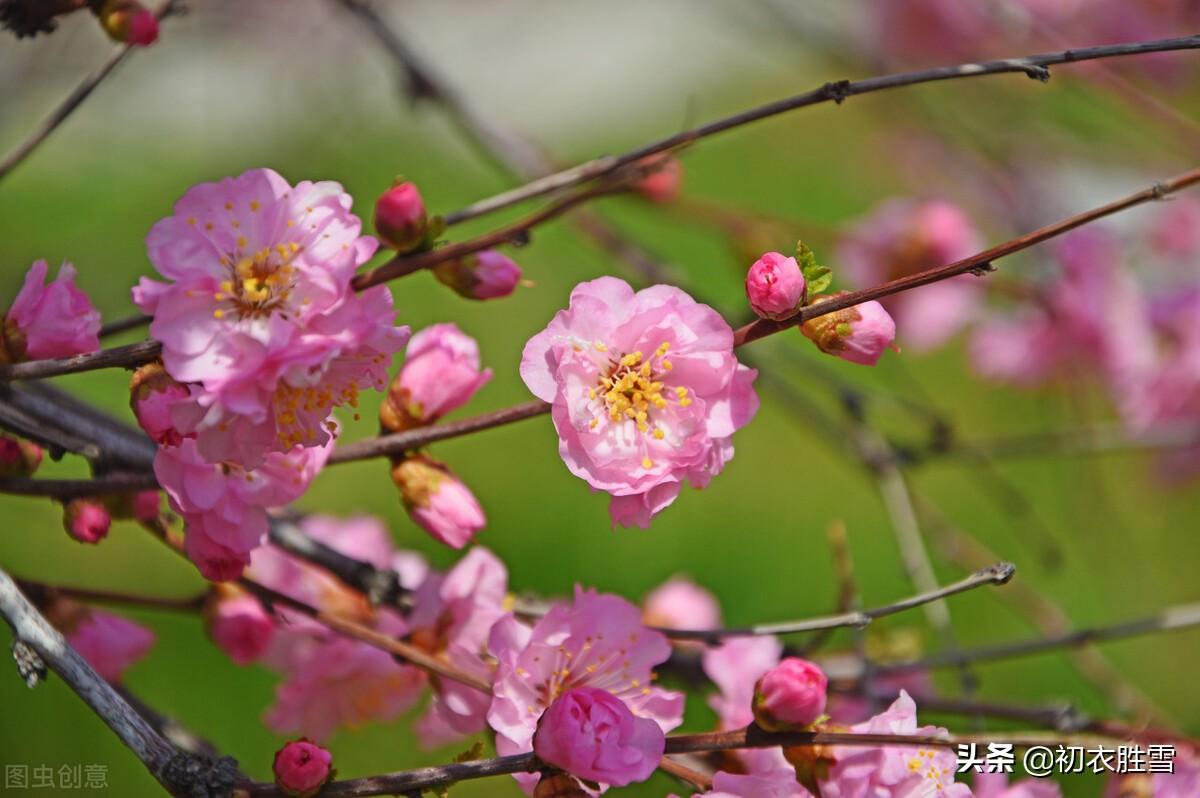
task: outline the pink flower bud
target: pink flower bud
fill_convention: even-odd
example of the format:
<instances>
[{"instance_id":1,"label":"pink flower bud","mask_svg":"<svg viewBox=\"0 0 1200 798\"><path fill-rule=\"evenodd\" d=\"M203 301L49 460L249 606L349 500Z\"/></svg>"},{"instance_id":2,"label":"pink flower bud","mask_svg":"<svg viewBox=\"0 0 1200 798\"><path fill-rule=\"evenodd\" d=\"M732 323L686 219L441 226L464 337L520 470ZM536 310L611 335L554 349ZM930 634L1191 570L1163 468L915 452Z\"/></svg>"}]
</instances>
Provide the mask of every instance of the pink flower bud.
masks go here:
<instances>
[{"instance_id":1,"label":"pink flower bud","mask_svg":"<svg viewBox=\"0 0 1200 798\"><path fill-rule=\"evenodd\" d=\"M216 585L205 605L204 616L207 632L217 646L223 651L238 665L247 665L259 659L268 648L274 635L275 625L271 616L263 607L257 598L229 585Z\"/></svg>"},{"instance_id":2,"label":"pink flower bud","mask_svg":"<svg viewBox=\"0 0 1200 798\"><path fill-rule=\"evenodd\" d=\"M668 203L678 197L681 188L683 173L683 168L681 163L677 158L669 157L658 157L657 169L636 183L634 188L646 198L657 203ZM647 168L654 164L655 155L642 162Z\"/></svg>"},{"instance_id":3,"label":"pink flower bud","mask_svg":"<svg viewBox=\"0 0 1200 798\"><path fill-rule=\"evenodd\" d=\"M76 540L83 543L95 544L106 537L111 525L111 517L109 512L101 503L91 499L80 498L69 501L64 508L64 526L69 535Z\"/></svg>"},{"instance_id":4,"label":"pink flower bud","mask_svg":"<svg viewBox=\"0 0 1200 798\"><path fill-rule=\"evenodd\" d=\"M434 538L455 549L461 549L486 523L486 518L477 500L468 488L444 465L424 455L416 455L397 463L392 470L393 481L400 488L402 501L411 518Z\"/></svg>"},{"instance_id":5,"label":"pink flower bud","mask_svg":"<svg viewBox=\"0 0 1200 798\"><path fill-rule=\"evenodd\" d=\"M842 310L816 317L800 326L801 332L810 339L824 352L861 365L875 365L885 349L892 347L896 329L892 318L879 302L869 301ZM818 298L814 304L839 295Z\"/></svg>"},{"instance_id":6,"label":"pink flower bud","mask_svg":"<svg viewBox=\"0 0 1200 798\"><path fill-rule=\"evenodd\" d=\"M401 252L408 252L417 248L423 243L428 225L427 213L421 196L415 184L411 182L399 182L383 193L377 201L375 208L375 228L380 237L390 246Z\"/></svg>"},{"instance_id":7,"label":"pink flower bud","mask_svg":"<svg viewBox=\"0 0 1200 798\"><path fill-rule=\"evenodd\" d=\"M776 252L768 252L761 256L750 268L746 276L745 287L752 308L759 317L775 320L783 320L796 314L804 301L806 284L800 267L795 258Z\"/></svg>"},{"instance_id":8,"label":"pink flower bud","mask_svg":"<svg viewBox=\"0 0 1200 798\"><path fill-rule=\"evenodd\" d=\"M0 477L27 477L32 475L40 465L43 455L41 447L34 443L5 436L0 436Z\"/></svg>"},{"instance_id":9,"label":"pink flower bud","mask_svg":"<svg viewBox=\"0 0 1200 798\"><path fill-rule=\"evenodd\" d=\"M161 364L156 362L144 365L135 372L131 381L130 406L140 426L160 446L178 446L184 436L178 429L171 412L173 406L189 397L188 389L168 375Z\"/></svg>"},{"instance_id":10,"label":"pink flower bud","mask_svg":"<svg viewBox=\"0 0 1200 798\"><path fill-rule=\"evenodd\" d=\"M522 271L514 261L496 250L485 250L475 255L437 265L434 269L435 277L464 298L483 300L506 297L514 291L522 276Z\"/></svg>"},{"instance_id":11,"label":"pink flower bud","mask_svg":"<svg viewBox=\"0 0 1200 798\"><path fill-rule=\"evenodd\" d=\"M755 687L753 706L755 721L761 728L772 731L806 727L815 722L824 713L826 702L827 678L821 668L809 661L794 656L784 659L775 667L761 677Z\"/></svg>"},{"instance_id":12,"label":"pink flower bud","mask_svg":"<svg viewBox=\"0 0 1200 798\"><path fill-rule=\"evenodd\" d=\"M135 0L106 0L98 15L101 25L110 38L115 41L138 46L147 46L154 43L158 37L158 21L154 13Z\"/></svg>"},{"instance_id":13,"label":"pink flower bud","mask_svg":"<svg viewBox=\"0 0 1200 798\"><path fill-rule=\"evenodd\" d=\"M433 325L414 335L408 345L404 364L392 383L386 400L381 408L381 421L388 430L398 431L428 424L466 403L492 376L491 369L480 370L479 348L475 340L451 323Z\"/></svg>"},{"instance_id":14,"label":"pink flower bud","mask_svg":"<svg viewBox=\"0 0 1200 798\"><path fill-rule=\"evenodd\" d=\"M665 735L655 720L635 716L622 700L606 690L584 687L566 691L551 704L541 717L533 741L534 752L545 762L560 768L579 778L615 786L622 786L646 780L657 767L665 748Z\"/></svg>"},{"instance_id":15,"label":"pink flower bud","mask_svg":"<svg viewBox=\"0 0 1200 798\"><path fill-rule=\"evenodd\" d=\"M15 361L27 358L37 359L65 357L97 350L99 346L100 315L87 296L74 283L76 271L70 263L63 263L55 280L47 285L48 267L46 260L39 260L32 265L21 288L6 315L3 333L4 340L0 359Z\"/></svg>"},{"instance_id":16,"label":"pink flower bud","mask_svg":"<svg viewBox=\"0 0 1200 798\"><path fill-rule=\"evenodd\" d=\"M332 753L304 737L287 743L276 753L273 764L276 785L287 795L293 798L312 798L333 777Z\"/></svg>"}]
</instances>

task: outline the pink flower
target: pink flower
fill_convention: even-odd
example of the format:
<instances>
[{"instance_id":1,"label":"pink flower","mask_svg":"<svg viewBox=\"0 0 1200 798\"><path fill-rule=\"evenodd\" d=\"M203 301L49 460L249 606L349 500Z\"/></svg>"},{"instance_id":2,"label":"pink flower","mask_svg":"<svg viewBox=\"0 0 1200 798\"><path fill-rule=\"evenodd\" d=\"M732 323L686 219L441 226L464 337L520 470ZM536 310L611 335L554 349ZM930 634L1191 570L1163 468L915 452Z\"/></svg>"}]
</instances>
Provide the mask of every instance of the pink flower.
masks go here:
<instances>
[{"instance_id":1,"label":"pink flower","mask_svg":"<svg viewBox=\"0 0 1200 798\"><path fill-rule=\"evenodd\" d=\"M147 46L154 43L158 37L158 21L154 13L135 0L106 0L98 14L102 27L114 41L139 46Z\"/></svg>"},{"instance_id":2,"label":"pink flower","mask_svg":"<svg viewBox=\"0 0 1200 798\"><path fill-rule=\"evenodd\" d=\"M118 616L99 611L91 610L66 636L69 643L101 677L111 682L119 681L128 667L145 656L155 640L153 633L147 628Z\"/></svg>"},{"instance_id":3,"label":"pink flower","mask_svg":"<svg viewBox=\"0 0 1200 798\"><path fill-rule=\"evenodd\" d=\"M1138 798L1192 798L1200 794L1200 759L1193 748L1177 745L1171 773L1146 773L1115 776L1109 780L1103 798L1129 798L1134 795Z\"/></svg>"},{"instance_id":4,"label":"pink flower","mask_svg":"<svg viewBox=\"0 0 1200 798\"><path fill-rule=\"evenodd\" d=\"M870 681L868 687L871 692L887 701L894 701L903 690L919 699L924 695L934 695L934 686L929 671L915 670L891 673L873 677ZM869 719L875 713L877 699L869 698L858 693L835 693L828 696L827 711L834 723L845 725L849 725Z\"/></svg>"},{"instance_id":5,"label":"pink flower","mask_svg":"<svg viewBox=\"0 0 1200 798\"><path fill-rule=\"evenodd\" d=\"M1156 253L1168 258L1184 260L1200 255L1200 200L1184 194L1168 203L1155 215L1148 233L1150 245Z\"/></svg>"},{"instance_id":6,"label":"pink flower","mask_svg":"<svg viewBox=\"0 0 1200 798\"><path fill-rule=\"evenodd\" d=\"M43 454L41 447L31 442L0 435L0 476L7 477L27 477L35 473L42 460Z\"/></svg>"},{"instance_id":7,"label":"pink flower","mask_svg":"<svg viewBox=\"0 0 1200 798\"><path fill-rule=\"evenodd\" d=\"M100 315L86 294L75 286L76 271L70 263L63 263L55 280L47 286L48 266L44 259L34 263L26 275L24 283L6 314L3 335L3 348L8 360L58 358L96 351L99 347Z\"/></svg>"},{"instance_id":8,"label":"pink flower","mask_svg":"<svg viewBox=\"0 0 1200 798\"><path fill-rule=\"evenodd\" d=\"M869 301L813 318L801 325L801 332L812 341L824 352L856 364L872 366L876 364L884 351L892 346L896 331L896 324L881 304L875 301ZM818 297L813 304L838 296L841 292L825 297Z\"/></svg>"},{"instance_id":9,"label":"pink flower","mask_svg":"<svg viewBox=\"0 0 1200 798\"><path fill-rule=\"evenodd\" d=\"M652 156L640 163L645 167L656 166L655 170L635 184L634 188L647 199L656 203L668 203L677 198L680 193L683 175L683 167L681 162L676 158L668 156L664 157L657 157L657 164L654 163L656 156Z\"/></svg>"},{"instance_id":10,"label":"pink flower","mask_svg":"<svg viewBox=\"0 0 1200 798\"><path fill-rule=\"evenodd\" d=\"M275 631L275 622L256 597L232 587L218 586L206 604L204 616L207 631L214 643L238 665L247 665L257 660L267 651Z\"/></svg>"},{"instance_id":11,"label":"pink flower","mask_svg":"<svg viewBox=\"0 0 1200 798\"><path fill-rule=\"evenodd\" d=\"M436 540L456 549L463 548L486 523L486 518L477 500L467 486L443 464L421 454L404 459L392 467L392 479L400 489L402 501L411 518Z\"/></svg>"},{"instance_id":12,"label":"pink flower","mask_svg":"<svg viewBox=\"0 0 1200 798\"><path fill-rule=\"evenodd\" d=\"M964 3L954 0L874 0L862 16L868 22L871 52L886 56L892 62L915 66L980 58L981 47L997 34L997 20L984 4Z\"/></svg>"},{"instance_id":13,"label":"pink flower","mask_svg":"<svg viewBox=\"0 0 1200 798\"><path fill-rule=\"evenodd\" d=\"M1033 311L1011 318L989 320L979 325L971 334L969 348L971 363L975 371L985 378L1028 386L1035 386L1044 382L1052 373L1062 355L1061 342L1056 333L1053 323L1044 313Z\"/></svg>"},{"instance_id":14,"label":"pink flower","mask_svg":"<svg viewBox=\"0 0 1200 798\"><path fill-rule=\"evenodd\" d=\"M360 235L361 221L349 211L352 199L335 183L301 183L293 188L272 170L257 169L235 178L193 186L175 206L175 215L157 222L146 239L150 259L169 284L143 278L132 294L140 309L154 316L150 334L163 343L163 363L168 374L182 383L196 383L190 431L197 435L200 454L209 462L231 461L252 469L270 452L288 452L295 446L319 447L331 440L329 413L336 405L356 406L361 389L385 387L389 358L407 342L408 328L395 326L391 295L382 285L356 295L350 286L354 271L376 251L376 240Z\"/></svg>"},{"instance_id":15,"label":"pink flower","mask_svg":"<svg viewBox=\"0 0 1200 798\"><path fill-rule=\"evenodd\" d=\"M161 363L153 362L140 367L131 379L130 405L139 425L159 445L178 446L184 435L179 431L174 414L175 406L187 401L191 394L187 387L171 378L165 371Z\"/></svg>"},{"instance_id":16,"label":"pink flower","mask_svg":"<svg viewBox=\"0 0 1200 798\"><path fill-rule=\"evenodd\" d=\"M794 771L790 768L779 768L773 770L747 775L735 774L719 771L713 775L713 790L695 798L811 798L811 794L798 783Z\"/></svg>"},{"instance_id":17,"label":"pink flower","mask_svg":"<svg viewBox=\"0 0 1200 798\"><path fill-rule=\"evenodd\" d=\"M333 776L332 756L329 751L306 739L302 738L287 743L276 753L273 762L273 770L276 785L287 795L293 798L310 798L316 795L320 790Z\"/></svg>"},{"instance_id":18,"label":"pink flower","mask_svg":"<svg viewBox=\"0 0 1200 798\"><path fill-rule=\"evenodd\" d=\"M915 746L877 746L861 747L839 746L834 753L835 759L827 774L819 777L821 798L856 798L867 795L889 796L899 798L970 798L971 792L967 785L954 783L957 761L953 750L941 747L922 748ZM938 727L918 727L916 721L916 706L907 693L901 692L899 698L884 712L863 723L851 727L851 732L927 736L943 736L947 731Z\"/></svg>"},{"instance_id":19,"label":"pink flower","mask_svg":"<svg viewBox=\"0 0 1200 798\"><path fill-rule=\"evenodd\" d=\"M313 449L298 446L286 454L270 453L258 468L250 470L231 464L211 465L200 456L196 441L185 438L178 447L159 448L153 467L159 483L168 495L171 507L183 517L187 528L185 542L187 553L205 577L218 582L236 578L250 561L250 552L261 544L267 531L267 509L285 505L302 495L324 463L332 448L332 440L324 447Z\"/></svg>"},{"instance_id":20,"label":"pink flower","mask_svg":"<svg viewBox=\"0 0 1200 798\"><path fill-rule=\"evenodd\" d=\"M783 646L776 637L768 636L730 637L719 646L705 651L702 660L702 666L705 673L718 689L718 693L708 699L709 705L717 715L720 730L734 730L747 726L754 721L752 709L756 685L759 679L779 663ZM733 753L750 773L765 773L789 767L779 748L740 749Z\"/></svg>"},{"instance_id":21,"label":"pink flower","mask_svg":"<svg viewBox=\"0 0 1200 798\"><path fill-rule=\"evenodd\" d=\"M711 307L697 303L677 287L659 285L634 293L628 284L610 276L576 285L568 306L525 345L520 375L534 395L553 404L552 418L560 439L559 451L570 472L612 495L610 511L614 524L648 526L652 517L674 501L684 480L703 488L733 456L732 434L751 420L759 404L752 384L757 372L738 363L734 355L732 329Z\"/></svg>"},{"instance_id":22,"label":"pink flower","mask_svg":"<svg viewBox=\"0 0 1200 798\"><path fill-rule=\"evenodd\" d=\"M445 658L462 670L490 682L492 673L487 652L488 637L492 626L503 614L502 608L507 594L507 570L498 558L485 548L475 547L444 576L429 575L414 595L414 609L408 621L412 627L411 639L434 655ZM430 747L444 744L484 729L491 698L474 689L451 680L439 679L433 682L434 696L427 712L416 724L422 744Z\"/></svg>"},{"instance_id":23,"label":"pink flower","mask_svg":"<svg viewBox=\"0 0 1200 798\"><path fill-rule=\"evenodd\" d=\"M973 798L1062 798L1062 792L1057 783L1044 778L1027 778L1010 785L1007 775L1001 773L978 772L973 776Z\"/></svg>"},{"instance_id":24,"label":"pink flower","mask_svg":"<svg viewBox=\"0 0 1200 798\"><path fill-rule=\"evenodd\" d=\"M678 726L682 719L684 695L653 686L653 668L667 659L671 648L663 634L643 628L637 608L620 597L577 588L572 605L557 604L531 628L520 624L512 614L506 614L490 629L489 650L498 662L487 723L497 732L496 749L502 755L531 751L538 721L552 702L568 690L589 687L607 691L626 704L635 716L654 720L665 733ZM536 782L536 777L520 777L526 786Z\"/></svg>"},{"instance_id":25,"label":"pink flower","mask_svg":"<svg viewBox=\"0 0 1200 798\"><path fill-rule=\"evenodd\" d=\"M603 690L587 687L569 689L554 700L541 717L533 741L533 749L540 759L579 778L618 787L647 780L656 769L665 749L665 733L654 720L635 716L622 700Z\"/></svg>"},{"instance_id":26,"label":"pink flower","mask_svg":"<svg viewBox=\"0 0 1200 798\"><path fill-rule=\"evenodd\" d=\"M745 288L753 311L764 319L783 320L796 314L804 302L806 285L801 269L794 257L789 257L777 252L766 252L750 268L745 279Z\"/></svg>"},{"instance_id":27,"label":"pink flower","mask_svg":"<svg viewBox=\"0 0 1200 798\"><path fill-rule=\"evenodd\" d=\"M64 526L69 535L78 542L92 544L98 543L107 536L111 525L111 515L101 502L85 498L76 498L67 503L64 509Z\"/></svg>"},{"instance_id":28,"label":"pink flower","mask_svg":"<svg viewBox=\"0 0 1200 798\"><path fill-rule=\"evenodd\" d=\"M722 621L719 604L711 592L686 578L677 576L670 579L649 593L643 601L643 618L646 625L672 629L693 630L706 630L718 627Z\"/></svg>"},{"instance_id":29,"label":"pink flower","mask_svg":"<svg viewBox=\"0 0 1200 798\"><path fill-rule=\"evenodd\" d=\"M982 248L982 238L965 212L957 206L944 200L897 199L885 202L857 223L840 246L838 254L842 271L853 288L866 288L894 279L952 263L974 254ZM918 352L938 347L974 318L982 301L982 284L972 275L964 275L903 292L886 299L882 302L902 331L907 345Z\"/></svg>"},{"instance_id":30,"label":"pink flower","mask_svg":"<svg viewBox=\"0 0 1200 798\"><path fill-rule=\"evenodd\" d=\"M390 721L412 706L419 698L425 683L425 674L418 668L397 664L388 653L367 644L344 638L333 637L325 641L298 650L287 680L276 689L276 701L264 719L272 730L282 733L302 733L318 741L326 739L338 726L356 726L369 721Z\"/></svg>"},{"instance_id":31,"label":"pink flower","mask_svg":"<svg viewBox=\"0 0 1200 798\"><path fill-rule=\"evenodd\" d=\"M433 325L414 335L409 343L404 363L391 385L380 417L387 428L397 431L430 423L466 403L493 376L490 368L481 371L478 343L452 323Z\"/></svg>"},{"instance_id":32,"label":"pink flower","mask_svg":"<svg viewBox=\"0 0 1200 798\"><path fill-rule=\"evenodd\" d=\"M434 267L434 274L437 279L460 295L468 299L485 300L506 297L514 291L522 278L522 271L514 261L496 250L485 250L474 255L442 263Z\"/></svg>"},{"instance_id":33,"label":"pink flower","mask_svg":"<svg viewBox=\"0 0 1200 798\"><path fill-rule=\"evenodd\" d=\"M375 228L380 237L392 247L401 252L408 252L420 246L424 240L427 227L427 214L421 195L415 184L411 182L401 182L394 185L380 196L375 205Z\"/></svg>"},{"instance_id":34,"label":"pink flower","mask_svg":"<svg viewBox=\"0 0 1200 798\"><path fill-rule=\"evenodd\" d=\"M813 663L798 657L787 657L760 678L755 688L753 710L757 725L768 730L783 730L809 726L822 716L826 706L827 678L821 668Z\"/></svg>"}]
</instances>

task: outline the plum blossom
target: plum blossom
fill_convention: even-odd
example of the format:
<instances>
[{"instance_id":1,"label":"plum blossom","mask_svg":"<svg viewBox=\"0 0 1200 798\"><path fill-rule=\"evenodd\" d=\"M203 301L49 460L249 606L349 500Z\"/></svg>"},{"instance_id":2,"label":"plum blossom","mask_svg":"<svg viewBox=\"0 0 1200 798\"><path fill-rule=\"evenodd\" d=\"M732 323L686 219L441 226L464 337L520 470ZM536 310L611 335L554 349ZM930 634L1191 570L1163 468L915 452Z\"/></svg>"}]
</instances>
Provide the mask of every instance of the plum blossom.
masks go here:
<instances>
[{"instance_id":1,"label":"plum blossom","mask_svg":"<svg viewBox=\"0 0 1200 798\"><path fill-rule=\"evenodd\" d=\"M895 199L883 203L857 223L841 244L838 251L840 269L853 288L865 288L957 261L974 254L982 248L982 237L962 208L944 200ZM939 346L973 319L982 301L983 285L972 275L961 275L883 299L883 305L903 333L905 345L917 351L925 351ZM950 0L949 5L966 6Z\"/></svg>"},{"instance_id":2,"label":"plum blossom","mask_svg":"<svg viewBox=\"0 0 1200 798\"><path fill-rule=\"evenodd\" d=\"M292 798L310 798L316 795L320 790L333 776L332 755L329 751L306 739L302 738L286 743L275 755L272 768L276 784L284 793Z\"/></svg>"},{"instance_id":3,"label":"plum blossom","mask_svg":"<svg viewBox=\"0 0 1200 798\"><path fill-rule=\"evenodd\" d=\"M154 635L149 629L119 616L96 610L83 610L83 616L75 621L73 626L66 634L67 641L101 677L111 682L118 682L130 666L145 656L155 641Z\"/></svg>"},{"instance_id":4,"label":"plum blossom","mask_svg":"<svg viewBox=\"0 0 1200 798\"><path fill-rule=\"evenodd\" d=\"M560 768L581 779L616 786L623 786L648 779L657 767L665 748L665 733L654 720L635 716L622 700L603 690L587 687L569 689L552 702L541 718L533 742L534 751L542 761Z\"/></svg>"},{"instance_id":5,"label":"plum blossom","mask_svg":"<svg viewBox=\"0 0 1200 798\"><path fill-rule=\"evenodd\" d=\"M235 587L227 585L217 585L206 603L204 615L206 629L213 642L238 665L247 665L257 660L268 650L275 632L275 621L262 605L257 598Z\"/></svg>"},{"instance_id":6,"label":"plum blossom","mask_svg":"<svg viewBox=\"0 0 1200 798\"><path fill-rule=\"evenodd\" d=\"M720 315L673 286L658 285L635 293L626 282L609 276L576 285L567 309L559 312L546 328L525 344L520 375L534 395L552 404L552 418L560 440L559 451L570 472L611 495L610 512L614 524L648 527L651 518L675 500L685 479L698 488L706 485L733 456L732 434L751 420L759 404L752 384L757 372L740 364L734 355L732 330Z\"/></svg>"},{"instance_id":7,"label":"plum blossom","mask_svg":"<svg viewBox=\"0 0 1200 798\"><path fill-rule=\"evenodd\" d=\"M705 673L719 690L707 700L709 705L717 715L720 730L732 730L744 727L754 721L753 707L756 684L762 677L779 663L783 648L781 642L773 636L728 637L720 646L706 650L702 659L702 666ZM779 748L738 749L733 754L749 772L754 774L765 773L789 767Z\"/></svg>"},{"instance_id":8,"label":"plum blossom","mask_svg":"<svg viewBox=\"0 0 1200 798\"><path fill-rule=\"evenodd\" d=\"M381 408L381 421L387 429L398 431L430 423L465 404L493 376L490 368L481 370L478 343L452 323L431 325L415 334L409 342L404 363L389 387L387 398Z\"/></svg>"},{"instance_id":9,"label":"plum blossom","mask_svg":"<svg viewBox=\"0 0 1200 798\"><path fill-rule=\"evenodd\" d=\"M1143 773L1114 776L1109 780L1104 793L1104 798L1190 798L1200 794L1200 758L1194 748L1177 744L1172 773Z\"/></svg>"},{"instance_id":10,"label":"plum blossom","mask_svg":"<svg viewBox=\"0 0 1200 798\"><path fill-rule=\"evenodd\" d=\"M892 348L896 332L896 324L880 303L875 301L869 301L814 317L800 326L800 331L824 352L856 364L874 366L887 348ZM813 301L814 305L839 296L843 291L832 295L818 297Z\"/></svg>"},{"instance_id":11,"label":"plum blossom","mask_svg":"<svg viewBox=\"0 0 1200 798\"><path fill-rule=\"evenodd\" d=\"M70 263L63 263L55 280L47 286L48 266L46 260L38 260L29 268L23 285L6 313L0 337L0 361L11 362L26 359L58 358L96 351L99 347L100 315L86 294L75 285L76 271Z\"/></svg>"},{"instance_id":12,"label":"plum blossom","mask_svg":"<svg viewBox=\"0 0 1200 798\"><path fill-rule=\"evenodd\" d=\"M250 562L250 553L263 542L268 528L267 509L285 505L302 495L324 463L332 448L332 438L321 448L295 447L287 453L271 452L257 469L247 469L231 464L211 464L201 456L195 439L184 439L179 446L160 448L154 460L155 476L168 495L172 509L181 515L186 525L185 549L188 555L206 578L216 581L235 579Z\"/></svg>"},{"instance_id":13,"label":"plum blossom","mask_svg":"<svg viewBox=\"0 0 1200 798\"><path fill-rule=\"evenodd\" d=\"M811 794L797 782L795 772L790 768L780 768L759 773L745 774L737 774L719 771L713 775L713 789L701 795L697 794L692 798L811 798Z\"/></svg>"},{"instance_id":14,"label":"plum blossom","mask_svg":"<svg viewBox=\"0 0 1200 798\"><path fill-rule=\"evenodd\" d=\"M472 492L447 466L423 454L418 454L401 460L392 465L392 479L400 490L402 503L412 519L436 540L455 549L463 548L486 524L486 516Z\"/></svg>"},{"instance_id":15,"label":"plum blossom","mask_svg":"<svg viewBox=\"0 0 1200 798\"><path fill-rule=\"evenodd\" d=\"M149 332L163 344L162 360L168 375L182 383L194 383L189 420L201 455L209 462L231 461L252 469L270 452L287 453L296 446L320 447L332 438L330 411L337 405L357 406L360 390L385 387L389 360L407 342L408 327L395 327L391 294L383 285L355 294L351 284L354 271L376 251L377 241L360 235L361 221L350 212L351 199L336 182L290 184L270 169L256 169L235 178L193 186L175 205L174 214L156 223L146 238L149 257L168 283L143 278L133 291L134 303L154 317Z\"/></svg>"},{"instance_id":16,"label":"plum blossom","mask_svg":"<svg viewBox=\"0 0 1200 798\"><path fill-rule=\"evenodd\" d=\"M639 609L619 597L577 587L572 604L557 604L531 628L518 622L510 612L492 626L488 648L497 663L491 704L486 719L497 735L497 752L504 755L531 751L539 720L553 702L568 690L586 687L605 690L623 702L636 717L653 719L665 733L678 726L682 719L684 695L654 686L654 667L668 659L671 646L661 633L642 627ZM521 776L517 778L526 788L537 782L537 776Z\"/></svg>"},{"instance_id":17,"label":"plum blossom","mask_svg":"<svg viewBox=\"0 0 1200 798\"><path fill-rule=\"evenodd\" d=\"M720 607L714 595L705 588L684 577L675 576L653 590L643 599L643 619L646 625L669 629L706 630L718 627L722 621Z\"/></svg>"},{"instance_id":18,"label":"plum blossom","mask_svg":"<svg viewBox=\"0 0 1200 798\"><path fill-rule=\"evenodd\" d=\"M1010 784L1007 775L1003 773L977 772L973 778L973 798L1062 798L1061 788L1053 781L1043 778L1028 778Z\"/></svg>"}]
</instances>

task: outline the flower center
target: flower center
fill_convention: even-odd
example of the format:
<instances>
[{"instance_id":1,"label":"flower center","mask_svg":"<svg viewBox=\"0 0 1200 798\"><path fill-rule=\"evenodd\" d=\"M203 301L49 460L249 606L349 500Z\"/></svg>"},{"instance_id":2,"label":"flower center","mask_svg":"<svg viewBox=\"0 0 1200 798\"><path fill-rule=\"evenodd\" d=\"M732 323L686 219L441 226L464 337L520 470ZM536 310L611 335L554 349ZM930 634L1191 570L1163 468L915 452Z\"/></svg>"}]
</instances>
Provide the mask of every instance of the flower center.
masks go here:
<instances>
[{"instance_id":1,"label":"flower center","mask_svg":"<svg viewBox=\"0 0 1200 798\"><path fill-rule=\"evenodd\" d=\"M214 299L224 305L214 310L214 317L221 319L229 310L237 313L239 318L266 316L284 308L295 282L292 262L303 248L295 242L283 243L251 253L245 251L246 237L238 237L238 250L231 256L222 258L221 263L229 270L229 279L221 282L219 291L214 294Z\"/></svg>"}]
</instances>

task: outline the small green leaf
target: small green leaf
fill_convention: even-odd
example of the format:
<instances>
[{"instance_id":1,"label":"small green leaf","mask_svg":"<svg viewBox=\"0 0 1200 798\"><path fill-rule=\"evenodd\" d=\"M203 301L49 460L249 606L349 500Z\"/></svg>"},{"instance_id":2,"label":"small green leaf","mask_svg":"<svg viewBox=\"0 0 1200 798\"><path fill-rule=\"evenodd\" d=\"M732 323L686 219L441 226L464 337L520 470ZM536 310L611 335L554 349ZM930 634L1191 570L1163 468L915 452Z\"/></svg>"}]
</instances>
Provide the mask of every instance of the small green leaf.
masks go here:
<instances>
[{"instance_id":1,"label":"small green leaf","mask_svg":"<svg viewBox=\"0 0 1200 798\"><path fill-rule=\"evenodd\" d=\"M829 268L818 264L812 250L802 241L797 241L795 257L805 279L806 287L806 297L810 298L826 290L832 282L832 273Z\"/></svg>"}]
</instances>

